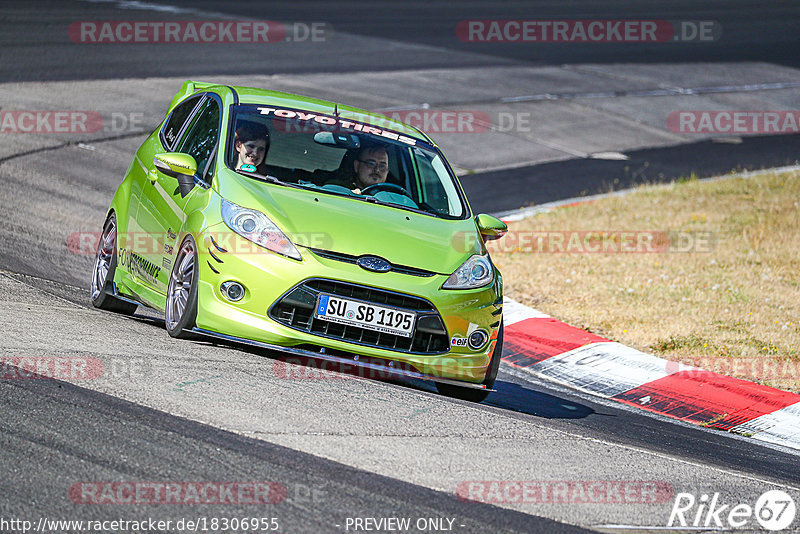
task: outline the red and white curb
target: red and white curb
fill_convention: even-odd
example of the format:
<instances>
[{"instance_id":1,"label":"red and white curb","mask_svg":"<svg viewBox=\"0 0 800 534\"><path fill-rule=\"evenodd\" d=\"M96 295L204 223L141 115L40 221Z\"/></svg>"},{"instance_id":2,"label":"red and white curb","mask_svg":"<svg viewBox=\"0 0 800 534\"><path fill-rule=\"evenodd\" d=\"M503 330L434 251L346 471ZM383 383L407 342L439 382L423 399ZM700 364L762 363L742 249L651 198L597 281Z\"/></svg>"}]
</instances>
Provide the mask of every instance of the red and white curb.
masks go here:
<instances>
[{"instance_id":1,"label":"red and white curb","mask_svg":"<svg viewBox=\"0 0 800 534\"><path fill-rule=\"evenodd\" d=\"M666 360L637 350L569 325L507 298L504 302L504 342L503 361L513 367L523 369L536 375L589 393L694 424L724 430L800 450L800 395Z\"/></svg>"}]
</instances>

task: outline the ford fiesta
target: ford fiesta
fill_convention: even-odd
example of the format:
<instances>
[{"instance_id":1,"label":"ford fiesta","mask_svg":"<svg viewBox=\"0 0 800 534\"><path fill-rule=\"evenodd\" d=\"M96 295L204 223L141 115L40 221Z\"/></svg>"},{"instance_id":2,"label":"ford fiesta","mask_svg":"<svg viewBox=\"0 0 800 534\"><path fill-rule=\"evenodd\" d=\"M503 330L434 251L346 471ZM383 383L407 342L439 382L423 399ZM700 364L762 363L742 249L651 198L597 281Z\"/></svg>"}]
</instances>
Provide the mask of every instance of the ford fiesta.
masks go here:
<instances>
[{"instance_id":1,"label":"ford fiesta","mask_svg":"<svg viewBox=\"0 0 800 534\"><path fill-rule=\"evenodd\" d=\"M486 398L496 378L502 350L502 278L486 251L485 241L503 236L507 225L490 215L473 215L455 173L434 143L417 129L369 112L324 101L271 91L188 81L176 95L162 124L140 147L110 205L97 252L91 284L91 299L95 307L131 315L140 304L163 312L167 331L173 337L211 336L385 373L434 381L440 393L478 402Z\"/></svg>"}]
</instances>

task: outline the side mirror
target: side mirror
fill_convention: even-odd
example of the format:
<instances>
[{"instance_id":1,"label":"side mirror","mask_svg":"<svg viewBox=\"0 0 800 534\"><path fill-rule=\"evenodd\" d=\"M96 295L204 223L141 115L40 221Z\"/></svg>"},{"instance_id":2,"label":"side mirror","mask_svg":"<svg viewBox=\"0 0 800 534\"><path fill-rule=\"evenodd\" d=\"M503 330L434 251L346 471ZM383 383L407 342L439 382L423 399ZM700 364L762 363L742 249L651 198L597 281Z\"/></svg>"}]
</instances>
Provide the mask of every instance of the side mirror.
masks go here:
<instances>
[{"instance_id":1,"label":"side mirror","mask_svg":"<svg viewBox=\"0 0 800 534\"><path fill-rule=\"evenodd\" d=\"M167 153L154 155L153 162L156 168L165 175L175 178L179 178L179 175L189 176L193 177L196 173L197 169L197 164L194 158L188 154L177 152Z\"/></svg>"},{"instance_id":2,"label":"side mirror","mask_svg":"<svg viewBox=\"0 0 800 534\"><path fill-rule=\"evenodd\" d=\"M179 193L183 199L195 186L195 175L197 171L197 165L196 161L191 155L178 152L173 152L154 155L153 162L157 170L167 176L177 179L178 183L178 187L173 194Z\"/></svg>"},{"instance_id":3,"label":"side mirror","mask_svg":"<svg viewBox=\"0 0 800 534\"><path fill-rule=\"evenodd\" d=\"M479 214L476 218L478 229L481 235L485 241L489 241L498 239L504 236L508 229L507 224L497 218L487 214Z\"/></svg>"}]
</instances>

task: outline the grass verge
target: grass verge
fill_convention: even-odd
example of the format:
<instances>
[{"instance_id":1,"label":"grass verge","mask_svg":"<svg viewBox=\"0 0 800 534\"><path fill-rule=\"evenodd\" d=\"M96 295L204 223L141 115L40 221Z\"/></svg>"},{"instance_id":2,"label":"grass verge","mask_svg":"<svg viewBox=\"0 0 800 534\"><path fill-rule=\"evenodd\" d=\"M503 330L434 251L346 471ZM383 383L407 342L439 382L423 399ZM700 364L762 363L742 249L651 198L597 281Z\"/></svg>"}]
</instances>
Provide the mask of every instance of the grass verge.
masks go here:
<instances>
[{"instance_id":1,"label":"grass verge","mask_svg":"<svg viewBox=\"0 0 800 534\"><path fill-rule=\"evenodd\" d=\"M565 207L509 224L509 234L500 241L490 243L492 258L504 275L505 295L581 328L668 359L800 393L800 172L778 174L768 172L747 178L730 178L712 181L683 180L666 186L643 186L628 194Z\"/></svg>"}]
</instances>

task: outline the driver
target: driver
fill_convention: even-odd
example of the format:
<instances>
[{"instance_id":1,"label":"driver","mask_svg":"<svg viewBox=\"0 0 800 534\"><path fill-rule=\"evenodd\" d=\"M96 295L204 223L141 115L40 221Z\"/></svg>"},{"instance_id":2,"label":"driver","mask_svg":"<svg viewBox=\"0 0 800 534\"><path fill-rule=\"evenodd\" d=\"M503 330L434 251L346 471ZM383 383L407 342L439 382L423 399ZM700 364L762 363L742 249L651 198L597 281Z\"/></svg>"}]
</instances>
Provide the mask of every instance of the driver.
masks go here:
<instances>
[{"instance_id":1,"label":"driver","mask_svg":"<svg viewBox=\"0 0 800 534\"><path fill-rule=\"evenodd\" d=\"M357 194L361 194L362 190L372 185L386 182L389 170L388 163L389 162L387 150L385 146L377 144L365 144L359 149L353 162L354 170L354 179L350 188Z\"/></svg>"}]
</instances>

